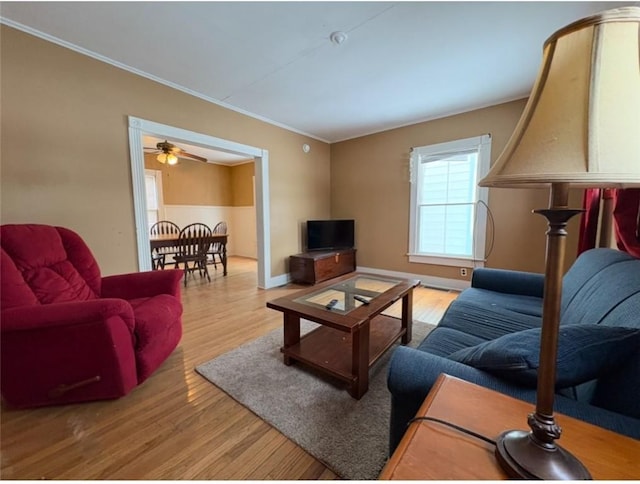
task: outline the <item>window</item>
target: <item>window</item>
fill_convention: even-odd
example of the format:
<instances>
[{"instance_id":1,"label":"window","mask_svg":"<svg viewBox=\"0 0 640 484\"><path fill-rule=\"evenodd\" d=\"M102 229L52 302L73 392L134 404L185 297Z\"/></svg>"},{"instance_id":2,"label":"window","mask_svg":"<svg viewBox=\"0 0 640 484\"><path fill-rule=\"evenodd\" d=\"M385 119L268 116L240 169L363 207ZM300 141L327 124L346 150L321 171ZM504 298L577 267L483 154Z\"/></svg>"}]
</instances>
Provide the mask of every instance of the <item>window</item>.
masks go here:
<instances>
[{"instance_id":1,"label":"window","mask_svg":"<svg viewBox=\"0 0 640 484\"><path fill-rule=\"evenodd\" d=\"M484 262L486 222L486 209L488 189L478 187L477 183L489 171L491 140L490 134L472 138L414 148L411 154L411 194L409 260L415 262L460 266L477 265Z\"/></svg>"},{"instance_id":2,"label":"window","mask_svg":"<svg viewBox=\"0 0 640 484\"><path fill-rule=\"evenodd\" d=\"M145 184L146 194L147 216L149 228L160 219L160 211L162 203L162 198L161 171L155 170L145 170Z\"/></svg>"}]
</instances>

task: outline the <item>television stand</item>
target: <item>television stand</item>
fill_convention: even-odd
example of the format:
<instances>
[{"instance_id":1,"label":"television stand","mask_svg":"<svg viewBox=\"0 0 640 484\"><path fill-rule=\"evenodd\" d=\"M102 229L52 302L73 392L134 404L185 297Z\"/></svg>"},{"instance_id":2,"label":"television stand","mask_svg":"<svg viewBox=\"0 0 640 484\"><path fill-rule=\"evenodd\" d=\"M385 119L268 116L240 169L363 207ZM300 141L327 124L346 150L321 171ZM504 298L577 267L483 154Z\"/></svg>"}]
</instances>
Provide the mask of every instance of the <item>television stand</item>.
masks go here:
<instances>
[{"instance_id":1,"label":"television stand","mask_svg":"<svg viewBox=\"0 0 640 484\"><path fill-rule=\"evenodd\" d=\"M341 249L339 250L322 250L306 252L290 256L289 265L290 274L293 282L309 284L315 284L356 270L356 249Z\"/></svg>"}]
</instances>

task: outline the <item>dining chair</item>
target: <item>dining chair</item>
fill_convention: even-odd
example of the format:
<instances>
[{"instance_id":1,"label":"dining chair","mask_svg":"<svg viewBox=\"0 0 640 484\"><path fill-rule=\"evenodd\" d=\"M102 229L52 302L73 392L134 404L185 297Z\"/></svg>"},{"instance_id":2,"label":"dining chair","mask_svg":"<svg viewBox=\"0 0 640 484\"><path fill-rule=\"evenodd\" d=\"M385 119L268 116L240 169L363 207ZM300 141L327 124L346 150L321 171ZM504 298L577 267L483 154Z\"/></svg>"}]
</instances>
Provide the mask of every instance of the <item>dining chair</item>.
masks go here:
<instances>
[{"instance_id":1,"label":"dining chair","mask_svg":"<svg viewBox=\"0 0 640 484\"><path fill-rule=\"evenodd\" d=\"M157 222L150 227L150 236L169 236L173 235L178 236L180 232L180 227L171 221L163 220ZM152 259L152 270L164 269L167 255L172 255L177 253L177 246L170 246L153 250L151 255Z\"/></svg>"},{"instance_id":2,"label":"dining chair","mask_svg":"<svg viewBox=\"0 0 640 484\"><path fill-rule=\"evenodd\" d=\"M184 266L184 286L187 287L187 279L189 274L198 271L201 276L204 272L209 282L211 281L207 268L207 257L211 243L212 229L203 223L192 223L183 228L179 233L178 242L178 252L173 257L176 263L177 268L181 262Z\"/></svg>"},{"instance_id":3,"label":"dining chair","mask_svg":"<svg viewBox=\"0 0 640 484\"><path fill-rule=\"evenodd\" d=\"M217 269L216 254L220 260L220 263L222 263L224 245L220 242L213 242L209 251L209 255L211 255L211 259L207 262L213 263L215 269ZM227 226L226 222L222 221L215 225L213 230L213 234L227 234Z\"/></svg>"}]
</instances>

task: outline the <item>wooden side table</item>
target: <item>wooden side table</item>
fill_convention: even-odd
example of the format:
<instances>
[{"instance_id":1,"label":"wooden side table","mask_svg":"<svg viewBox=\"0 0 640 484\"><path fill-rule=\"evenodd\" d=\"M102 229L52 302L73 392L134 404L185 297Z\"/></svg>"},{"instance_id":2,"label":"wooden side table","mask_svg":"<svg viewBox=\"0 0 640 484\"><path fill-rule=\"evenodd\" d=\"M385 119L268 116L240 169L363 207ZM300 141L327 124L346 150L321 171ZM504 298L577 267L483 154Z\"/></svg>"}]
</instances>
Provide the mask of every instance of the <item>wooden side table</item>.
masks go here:
<instances>
[{"instance_id":1,"label":"wooden side table","mask_svg":"<svg viewBox=\"0 0 640 484\"><path fill-rule=\"evenodd\" d=\"M494 446L482 440L436 422L422 420L412 423L379 477L386 480L482 480L509 479L500 467L494 455ZM441 375L418 412L417 416L428 416L444 420L480 434L493 440L503 431L511 429L527 430L526 416L534 410L533 405L448 375ZM594 479L618 480L629 479L640 479L640 441L595 426L561 414L555 414L557 422L564 429L559 444L572 453L586 466Z\"/></svg>"}]
</instances>

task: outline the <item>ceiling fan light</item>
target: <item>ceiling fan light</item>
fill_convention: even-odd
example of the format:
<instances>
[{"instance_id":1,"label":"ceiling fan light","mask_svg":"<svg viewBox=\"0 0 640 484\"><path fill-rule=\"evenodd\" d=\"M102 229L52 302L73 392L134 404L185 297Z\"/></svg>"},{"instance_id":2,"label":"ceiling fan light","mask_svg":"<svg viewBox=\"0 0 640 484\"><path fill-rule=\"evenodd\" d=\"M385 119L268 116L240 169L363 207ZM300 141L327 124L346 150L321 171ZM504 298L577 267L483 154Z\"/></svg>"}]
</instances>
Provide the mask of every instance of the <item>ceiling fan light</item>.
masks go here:
<instances>
[{"instance_id":1,"label":"ceiling fan light","mask_svg":"<svg viewBox=\"0 0 640 484\"><path fill-rule=\"evenodd\" d=\"M177 156L171 153L160 153L156 158L158 162L165 164L174 165L178 163L178 159Z\"/></svg>"}]
</instances>

